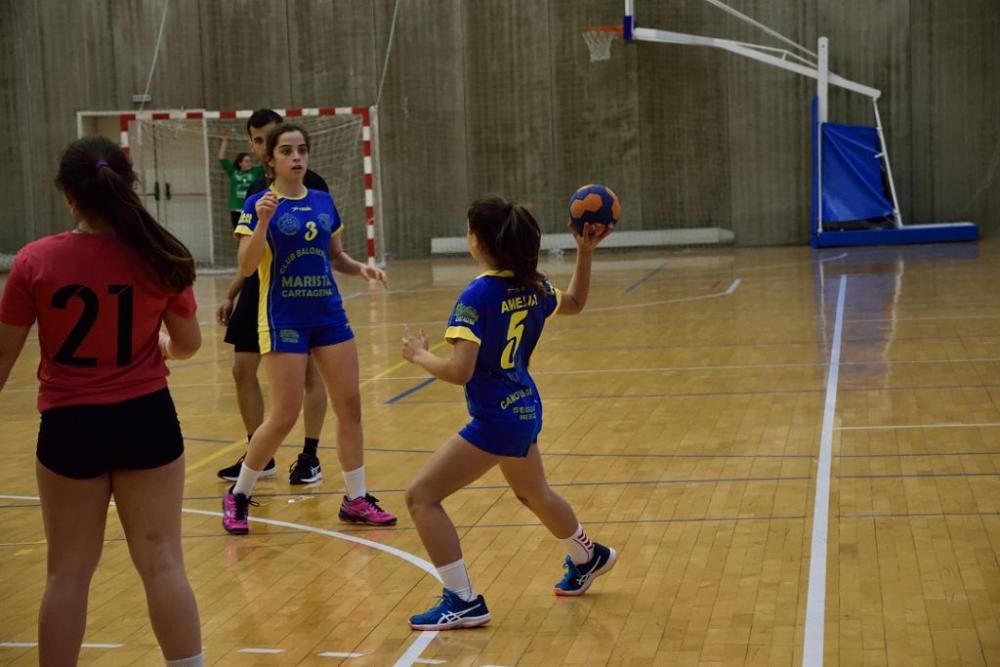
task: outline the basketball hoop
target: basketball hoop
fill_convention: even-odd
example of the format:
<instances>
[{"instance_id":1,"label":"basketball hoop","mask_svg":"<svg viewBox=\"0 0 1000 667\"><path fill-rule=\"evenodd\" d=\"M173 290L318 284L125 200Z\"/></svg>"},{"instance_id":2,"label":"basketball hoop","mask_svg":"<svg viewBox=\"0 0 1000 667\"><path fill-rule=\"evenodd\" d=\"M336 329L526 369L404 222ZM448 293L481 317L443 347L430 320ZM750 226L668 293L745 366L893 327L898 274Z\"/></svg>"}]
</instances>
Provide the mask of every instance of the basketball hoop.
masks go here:
<instances>
[{"instance_id":1,"label":"basketball hoop","mask_svg":"<svg viewBox=\"0 0 1000 667\"><path fill-rule=\"evenodd\" d=\"M605 61L610 60L610 47L613 40L617 37L621 37L622 33L622 26L600 26L581 29L581 33L587 45L590 55L590 62Z\"/></svg>"}]
</instances>

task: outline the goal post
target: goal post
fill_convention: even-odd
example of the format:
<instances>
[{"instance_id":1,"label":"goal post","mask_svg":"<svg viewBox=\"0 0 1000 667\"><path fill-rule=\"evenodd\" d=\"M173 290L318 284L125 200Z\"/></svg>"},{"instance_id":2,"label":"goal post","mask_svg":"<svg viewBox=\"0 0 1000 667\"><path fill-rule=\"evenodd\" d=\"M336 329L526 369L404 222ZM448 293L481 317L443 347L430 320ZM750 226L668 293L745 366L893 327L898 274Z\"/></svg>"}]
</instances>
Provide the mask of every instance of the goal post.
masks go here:
<instances>
[{"instance_id":1,"label":"goal post","mask_svg":"<svg viewBox=\"0 0 1000 667\"><path fill-rule=\"evenodd\" d=\"M151 212L189 247L200 267L231 270L236 262L236 245L233 240L229 201L229 177L218 160L222 137L229 136L226 158L231 161L240 153L252 153L247 143L246 122L253 110L155 110L147 111L82 111L77 114L78 135L99 134L116 140L130 156L139 178L140 195ZM372 265L385 262L379 231L376 150L372 128L377 109L358 106L274 109L288 122L302 126L310 135L310 168L327 181L346 229L342 237L348 254Z\"/></svg>"}]
</instances>

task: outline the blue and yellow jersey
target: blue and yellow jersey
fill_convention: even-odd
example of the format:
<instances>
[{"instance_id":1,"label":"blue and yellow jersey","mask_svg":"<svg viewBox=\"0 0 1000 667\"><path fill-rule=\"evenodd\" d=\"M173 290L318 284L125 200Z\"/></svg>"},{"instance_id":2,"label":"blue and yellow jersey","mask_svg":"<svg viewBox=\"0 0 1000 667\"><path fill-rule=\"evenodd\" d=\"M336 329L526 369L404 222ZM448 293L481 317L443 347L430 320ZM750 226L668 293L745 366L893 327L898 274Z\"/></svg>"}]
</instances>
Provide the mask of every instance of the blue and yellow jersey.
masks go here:
<instances>
[{"instance_id":1,"label":"blue and yellow jersey","mask_svg":"<svg viewBox=\"0 0 1000 667\"><path fill-rule=\"evenodd\" d=\"M533 421L541 419L541 405L536 386L528 371L528 361L539 339L546 321L557 311L562 297L562 293L545 281L543 294L515 282L510 271L491 271L479 276L462 292L450 318L445 337L450 343L462 338L480 345L474 373L465 390L469 413L474 418L489 422Z\"/></svg>"},{"instance_id":2,"label":"blue and yellow jersey","mask_svg":"<svg viewBox=\"0 0 1000 667\"><path fill-rule=\"evenodd\" d=\"M258 316L259 332L272 331L279 329L346 324L347 318L333 275L329 254L329 244L332 237L342 232L342 224L331 195L326 192L309 189L298 199L278 194L272 187L271 191L281 198L268 227L265 250L259 265L260 289ZM251 235L258 224L255 204L268 190L247 197L235 231L236 235Z\"/></svg>"}]
</instances>

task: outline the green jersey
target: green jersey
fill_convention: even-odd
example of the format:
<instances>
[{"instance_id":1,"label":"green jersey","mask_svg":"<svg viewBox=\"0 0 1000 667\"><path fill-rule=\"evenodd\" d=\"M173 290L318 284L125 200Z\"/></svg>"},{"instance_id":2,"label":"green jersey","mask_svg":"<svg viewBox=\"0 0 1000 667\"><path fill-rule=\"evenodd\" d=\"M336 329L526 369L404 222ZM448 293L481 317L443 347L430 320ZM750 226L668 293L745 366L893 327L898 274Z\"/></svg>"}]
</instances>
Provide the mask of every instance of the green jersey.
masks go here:
<instances>
[{"instance_id":1,"label":"green jersey","mask_svg":"<svg viewBox=\"0 0 1000 667\"><path fill-rule=\"evenodd\" d=\"M229 200L229 206L230 210L238 210L242 211L247 192L251 184L264 173L263 166L255 165L250 170L244 171L236 168L232 161L225 159L221 159L220 162L223 168L230 177Z\"/></svg>"}]
</instances>

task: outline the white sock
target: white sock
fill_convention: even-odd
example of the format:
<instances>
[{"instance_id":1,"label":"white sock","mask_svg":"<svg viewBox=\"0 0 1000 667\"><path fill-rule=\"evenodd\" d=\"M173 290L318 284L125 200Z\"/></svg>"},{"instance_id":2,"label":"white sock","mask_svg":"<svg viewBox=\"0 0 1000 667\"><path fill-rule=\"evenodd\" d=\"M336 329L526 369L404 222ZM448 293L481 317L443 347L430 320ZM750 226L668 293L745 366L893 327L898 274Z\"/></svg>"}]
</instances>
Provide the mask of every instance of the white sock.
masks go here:
<instances>
[{"instance_id":1,"label":"white sock","mask_svg":"<svg viewBox=\"0 0 1000 667\"><path fill-rule=\"evenodd\" d=\"M166 667L204 667L204 653L199 653L199 654L191 657L175 660L169 660L165 661Z\"/></svg>"},{"instance_id":2,"label":"white sock","mask_svg":"<svg viewBox=\"0 0 1000 667\"><path fill-rule=\"evenodd\" d=\"M467 602L473 601L476 597L472 587L466 567L464 563L464 558L447 565L436 568L441 578L445 588L456 594L462 599Z\"/></svg>"},{"instance_id":3,"label":"white sock","mask_svg":"<svg viewBox=\"0 0 1000 667\"><path fill-rule=\"evenodd\" d=\"M348 499L352 500L359 497L363 497L367 495L365 483L365 468L363 466L351 471L343 471L342 473L346 486Z\"/></svg>"},{"instance_id":4,"label":"white sock","mask_svg":"<svg viewBox=\"0 0 1000 667\"><path fill-rule=\"evenodd\" d=\"M570 537L561 539L562 542L574 564L579 565L586 563L594 556L594 546L580 524L577 529Z\"/></svg>"},{"instance_id":5,"label":"white sock","mask_svg":"<svg viewBox=\"0 0 1000 667\"><path fill-rule=\"evenodd\" d=\"M249 497L252 495L252 491L258 479L263 471L250 469L245 461L241 466L241 468L237 482L235 483L233 493L236 494L241 493Z\"/></svg>"}]
</instances>

